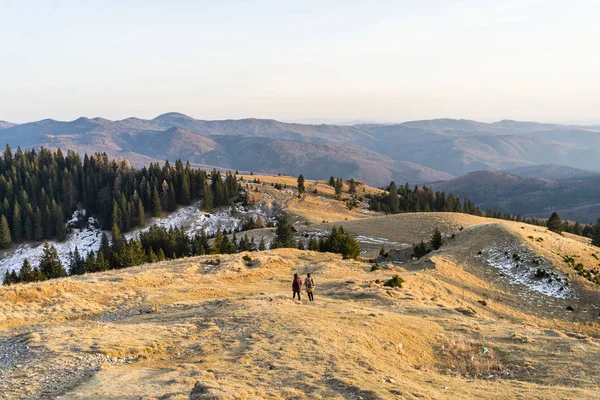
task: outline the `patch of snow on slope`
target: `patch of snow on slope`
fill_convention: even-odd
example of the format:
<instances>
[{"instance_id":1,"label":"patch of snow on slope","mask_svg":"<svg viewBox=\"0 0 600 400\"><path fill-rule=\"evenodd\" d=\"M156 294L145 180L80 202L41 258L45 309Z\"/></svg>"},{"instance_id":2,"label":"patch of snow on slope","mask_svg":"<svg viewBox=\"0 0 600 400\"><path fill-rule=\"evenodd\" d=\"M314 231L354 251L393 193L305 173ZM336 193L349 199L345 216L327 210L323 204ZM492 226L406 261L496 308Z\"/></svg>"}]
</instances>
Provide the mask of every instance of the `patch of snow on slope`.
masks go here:
<instances>
[{"instance_id":1,"label":"patch of snow on slope","mask_svg":"<svg viewBox=\"0 0 600 400\"><path fill-rule=\"evenodd\" d=\"M99 250L102 231L96 227L98 226L97 221L91 217L88 219L87 224L82 230L74 227L79 215L79 211L75 211L72 219L66 223L72 229L65 242L48 241L48 243L54 245L61 261L66 268L68 268L69 260L69 252L74 250L77 247L81 255L85 257L90 251L95 251ZM19 271L25 259L29 259L30 263L35 267L39 262L40 257L43 253L44 243L36 244L29 244L25 243L16 246L12 249L6 252L2 259L0 259L0 279L2 279L5 271Z\"/></svg>"},{"instance_id":2,"label":"patch of snow on slope","mask_svg":"<svg viewBox=\"0 0 600 400\"><path fill-rule=\"evenodd\" d=\"M159 218L150 218L146 227L140 229L136 229L126 233L125 238L130 239L136 237L140 232L148 229L151 225L155 224L166 228L184 226L186 233L190 236L200 232L203 228L209 236L215 234L218 228L225 229L229 231L239 229L247 218L251 216L255 219L261 215L266 222L275 221L269 209L262 204L251 208L243 207L241 203L235 205L234 210L230 207L209 213L203 212L200 208L202 202L198 202L193 205L180 208L167 216ZM65 242L48 241L49 244L54 245L64 266L68 269L69 259L69 253L77 247L80 253L84 258L91 251L98 251L100 244L102 233L97 222L94 218L89 218L86 227L82 229L76 228L77 222L81 215L79 209L66 224L71 230ZM33 244L26 243L15 246L6 252L0 260L0 281L3 277L6 270L19 272L24 260L28 258L33 267L38 265L45 243ZM110 232L106 232L110 236Z\"/></svg>"},{"instance_id":3,"label":"patch of snow on slope","mask_svg":"<svg viewBox=\"0 0 600 400\"><path fill-rule=\"evenodd\" d=\"M486 248L482 251L482 255L489 265L500 270L513 283L523 284L527 289L535 292L558 299L572 299L577 298L577 294L569 284L565 276L555 272L550 262L539 257L519 245L513 241L505 241L501 243L497 243Z\"/></svg>"},{"instance_id":4,"label":"patch of snow on slope","mask_svg":"<svg viewBox=\"0 0 600 400\"><path fill-rule=\"evenodd\" d=\"M201 201L193 205L181 208L166 217L156 218L151 219L147 226L141 229L137 229L129 232L125 235L128 240L136 236L141 232L146 231L152 225L157 225L166 228L183 226L187 235L192 236L204 229L208 236L215 235L219 227L223 230L232 231L239 230L242 226L245 220L249 217L256 219L260 216L267 222L274 222L275 218L271 214L270 210L262 204L251 208L245 207L240 203L236 204L233 209L229 207L208 213L201 210Z\"/></svg>"},{"instance_id":5,"label":"patch of snow on slope","mask_svg":"<svg viewBox=\"0 0 600 400\"><path fill-rule=\"evenodd\" d=\"M406 246L409 244L392 241L388 239L382 237L378 237L361 235L357 235L355 238L359 243L372 244L382 244L392 246Z\"/></svg>"}]
</instances>

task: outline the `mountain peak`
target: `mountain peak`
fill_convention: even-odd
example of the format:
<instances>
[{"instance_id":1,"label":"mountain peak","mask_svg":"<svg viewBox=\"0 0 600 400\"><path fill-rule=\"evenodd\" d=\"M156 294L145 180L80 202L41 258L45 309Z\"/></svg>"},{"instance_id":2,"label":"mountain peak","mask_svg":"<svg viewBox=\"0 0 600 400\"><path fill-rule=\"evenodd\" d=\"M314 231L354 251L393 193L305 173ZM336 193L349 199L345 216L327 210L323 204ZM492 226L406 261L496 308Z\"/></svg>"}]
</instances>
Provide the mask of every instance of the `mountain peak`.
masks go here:
<instances>
[{"instance_id":1,"label":"mountain peak","mask_svg":"<svg viewBox=\"0 0 600 400\"><path fill-rule=\"evenodd\" d=\"M174 119L182 119L193 120L195 119L187 115L177 112L169 112L160 115L153 119L154 120Z\"/></svg>"}]
</instances>

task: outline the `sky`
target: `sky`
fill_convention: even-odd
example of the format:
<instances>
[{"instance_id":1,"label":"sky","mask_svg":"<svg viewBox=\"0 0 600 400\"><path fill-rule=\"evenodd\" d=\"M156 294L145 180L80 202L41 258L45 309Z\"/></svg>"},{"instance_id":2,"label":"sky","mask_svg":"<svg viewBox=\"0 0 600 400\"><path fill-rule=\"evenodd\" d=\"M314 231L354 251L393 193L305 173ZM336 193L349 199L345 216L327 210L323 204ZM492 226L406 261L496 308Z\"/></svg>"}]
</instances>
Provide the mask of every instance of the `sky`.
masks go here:
<instances>
[{"instance_id":1,"label":"sky","mask_svg":"<svg viewBox=\"0 0 600 400\"><path fill-rule=\"evenodd\" d=\"M0 119L19 123L49 118L69 121L81 116L120 119L132 116L151 118L166 112L177 111L199 119L272 118L285 121L318 122L372 121L389 122L436 118L465 118L487 121L513 119L547 122L600 123L600 53L598 49L600 0L405 0L385 1L322 0L184 1L180 0L30 1L0 0Z\"/></svg>"}]
</instances>

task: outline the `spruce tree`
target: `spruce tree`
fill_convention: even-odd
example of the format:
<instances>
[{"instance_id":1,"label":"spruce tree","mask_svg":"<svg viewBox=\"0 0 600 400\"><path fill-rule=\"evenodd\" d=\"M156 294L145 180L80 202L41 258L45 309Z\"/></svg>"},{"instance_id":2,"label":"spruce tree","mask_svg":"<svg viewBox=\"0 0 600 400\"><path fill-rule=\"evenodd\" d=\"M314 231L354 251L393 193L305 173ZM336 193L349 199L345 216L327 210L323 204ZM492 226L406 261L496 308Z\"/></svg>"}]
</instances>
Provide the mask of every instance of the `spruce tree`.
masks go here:
<instances>
[{"instance_id":1,"label":"spruce tree","mask_svg":"<svg viewBox=\"0 0 600 400\"><path fill-rule=\"evenodd\" d=\"M65 241L67 237L67 233L65 219L61 208L57 205L56 208L55 215L55 219L56 229L55 227L56 235L56 239L59 241Z\"/></svg>"},{"instance_id":2,"label":"spruce tree","mask_svg":"<svg viewBox=\"0 0 600 400\"><path fill-rule=\"evenodd\" d=\"M81 263L82 265L81 270L81 274L84 273L92 273L101 271L98 267L96 259L94 252L90 251L85 259L85 261L82 257ZM73 272L70 273L73 274Z\"/></svg>"},{"instance_id":3,"label":"spruce tree","mask_svg":"<svg viewBox=\"0 0 600 400\"><path fill-rule=\"evenodd\" d=\"M18 203L15 203L13 210L12 224L11 237L14 242L18 242L22 240L22 225L20 208Z\"/></svg>"},{"instance_id":4,"label":"spruce tree","mask_svg":"<svg viewBox=\"0 0 600 400\"><path fill-rule=\"evenodd\" d=\"M43 221L41 209L38 207L36 207L35 215L34 220L34 239L37 240L42 240L44 237Z\"/></svg>"},{"instance_id":5,"label":"spruce tree","mask_svg":"<svg viewBox=\"0 0 600 400\"><path fill-rule=\"evenodd\" d=\"M591 231L592 240L592 244L595 246L600 247L600 217L592 228Z\"/></svg>"},{"instance_id":6,"label":"spruce tree","mask_svg":"<svg viewBox=\"0 0 600 400\"><path fill-rule=\"evenodd\" d=\"M96 260L96 267L98 271L105 271L109 269L110 269L109 263L103 252L98 252L98 254Z\"/></svg>"},{"instance_id":7,"label":"spruce tree","mask_svg":"<svg viewBox=\"0 0 600 400\"><path fill-rule=\"evenodd\" d=\"M155 187L152 193L152 216L155 217L160 217L162 212L162 207L160 197L157 188Z\"/></svg>"},{"instance_id":8,"label":"spruce tree","mask_svg":"<svg viewBox=\"0 0 600 400\"><path fill-rule=\"evenodd\" d=\"M28 259L24 259L22 266L19 273L19 278L21 282L33 282L34 280L34 274L33 269Z\"/></svg>"},{"instance_id":9,"label":"spruce tree","mask_svg":"<svg viewBox=\"0 0 600 400\"><path fill-rule=\"evenodd\" d=\"M258 250L260 251L264 251L266 250L266 246L265 243L264 238L261 238L260 242L259 243Z\"/></svg>"},{"instance_id":10,"label":"spruce tree","mask_svg":"<svg viewBox=\"0 0 600 400\"><path fill-rule=\"evenodd\" d=\"M46 242L44 246L43 253L40 259L39 267L41 272L46 278L50 279L63 277L68 276L59 258L56 250L54 246L50 245Z\"/></svg>"},{"instance_id":11,"label":"spruce tree","mask_svg":"<svg viewBox=\"0 0 600 400\"><path fill-rule=\"evenodd\" d=\"M399 212L399 201L397 189L396 185L394 181L393 180L390 184L389 191L389 195L390 213L395 214Z\"/></svg>"},{"instance_id":12,"label":"spruce tree","mask_svg":"<svg viewBox=\"0 0 600 400\"><path fill-rule=\"evenodd\" d=\"M175 211L177 207L176 193L173 185L172 182L169 186L168 195L168 210L171 212Z\"/></svg>"},{"instance_id":13,"label":"spruce tree","mask_svg":"<svg viewBox=\"0 0 600 400\"><path fill-rule=\"evenodd\" d=\"M281 215L277 220L278 222L276 232L276 237L272 243L270 248L296 248L296 243L294 237L294 233L295 231L289 219L286 215Z\"/></svg>"},{"instance_id":14,"label":"spruce tree","mask_svg":"<svg viewBox=\"0 0 600 400\"><path fill-rule=\"evenodd\" d=\"M9 248L12 244L11 232L10 231L7 219L3 214L0 218L0 248L5 249Z\"/></svg>"},{"instance_id":15,"label":"spruce tree","mask_svg":"<svg viewBox=\"0 0 600 400\"><path fill-rule=\"evenodd\" d=\"M75 250L69 254L69 270L71 275L81 275L89 271L85 267L85 261L82 257L79 252L78 247L75 247Z\"/></svg>"},{"instance_id":16,"label":"spruce tree","mask_svg":"<svg viewBox=\"0 0 600 400\"><path fill-rule=\"evenodd\" d=\"M211 211L213 207L213 203L212 192L210 186L206 185L204 185L204 192L202 204L202 209L207 212Z\"/></svg>"},{"instance_id":17,"label":"spruce tree","mask_svg":"<svg viewBox=\"0 0 600 400\"><path fill-rule=\"evenodd\" d=\"M299 195L302 195L305 191L305 179L302 174L300 174L297 181L298 186Z\"/></svg>"},{"instance_id":18,"label":"spruce tree","mask_svg":"<svg viewBox=\"0 0 600 400\"><path fill-rule=\"evenodd\" d=\"M563 229L563 224L558 213L554 212L553 212L549 219L547 223L548 229L556 233L562 233Z\"/></svg>"},{"instance_id":19,"label":"spruce tree","mask_svg":"<svg viewBox=\"0 0 600 400\"><path fill-rule=\"evenodd\" d=\"M443 238L441 232L436 228L431 236L430 241L431 245L434 250L438 250L442 246L443 242Z\"/></svg>"}]
</instances>

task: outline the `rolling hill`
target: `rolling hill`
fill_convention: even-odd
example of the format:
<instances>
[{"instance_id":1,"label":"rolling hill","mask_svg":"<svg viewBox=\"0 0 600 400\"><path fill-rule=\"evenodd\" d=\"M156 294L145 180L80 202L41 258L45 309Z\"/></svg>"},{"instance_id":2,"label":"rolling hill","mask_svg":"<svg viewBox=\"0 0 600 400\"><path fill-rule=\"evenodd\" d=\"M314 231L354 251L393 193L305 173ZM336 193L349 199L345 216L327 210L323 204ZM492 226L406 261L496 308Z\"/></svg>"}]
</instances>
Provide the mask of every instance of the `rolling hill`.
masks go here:
<instances>
[{"instance_id":1,"label":"rolling hill","mask_svg":"<svg viewBox=\"0 0 600 400\"><path fill-rule=\"evenodd\" d=\"M189 258L31 284L0 287L0 391L7 398L49 398L66 399L115 398L232 399L423 399L597 399L600 338L597 311L599 288L573 272L561 257L574 254L586 265L598 263L592 255L597 249L572 237L556 235L542 228L452 213L420 213L342 221L345 230L359 237L378 237L392 251L427 238L434 227L441 230L446 240L442 248L423 258L400 263L392 259L382 261L378 270L364 260L342 260L339 255L292 249ZM291 300L290 279L295 272L303 275L310 271L316 279L315 302ZM401 288L383 286L395 274L404 280ZM315 232L330 225L314 225L303 228ZM365 257L376 255L380 246L374 245ZM540 268L552 278L535 277Z\"/></svg>"},{"instance_id":2,"label":"rolling hill","mask_svg":"<svg viewBox=\"0 0 600 400\"><path fill-rule=\"evenodd\" d=\"M563 219L588 223L595 223L600 213L600 176L596 176L559 180L552 180L536 178L529 178L497 171L481 171L471 173L449 181L435 183L431 185L434 190L439 190L459 196L468 198L484 210L488 209L500 211L523 216L548 218L552 211L557 211Z\"/></svg>"},{"instance_id":3,"label":"rolling hill","mask_svg":"<svg viewBox=\"0 0 600 400\"><path fill-rule=\"evenodd\" d=\"M557 164L547 164L543 165L539 165L527 167L519 167L502 171L507 173L529 178L536 178L552 180L561 180L592 177L600 175L600 173L588 170L579 169Z\"/></svg>"},{"instance_id":4,"label":"rolling hill","mask_svg":"<svg viewBox=\"0 0 600 400\"><path fill-rule=\"evenodd\" d=\"M303 173L309 177L323 179L331 175L347 178L351 176L375 186L383 186L393 179L399 182L421 183L451 179L469 172L488 169L501 170L545 164L560 164L575 168L600 171L596 160L600 158L600 134L597 127L575 127L512 121L505 121L489 124L474 121L442 119L389 125L377 124L362 124L350 126L296 124L263 119L251 119L212 121L198 120L179 113L167 113L150 120L135 118L113 121L101 118L81 118L68 122L46 120L5 127L0 134L0 139L15 148L44 146L74 149L81 152L105 151L111 156L123 156L138 164L156 160L182 158L201 164L234 169L291 174Z\"/></svg>"}]
</instances>

